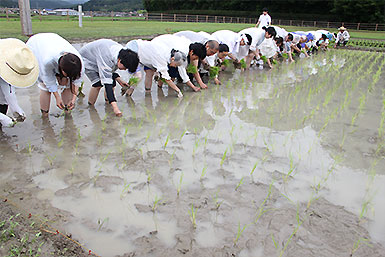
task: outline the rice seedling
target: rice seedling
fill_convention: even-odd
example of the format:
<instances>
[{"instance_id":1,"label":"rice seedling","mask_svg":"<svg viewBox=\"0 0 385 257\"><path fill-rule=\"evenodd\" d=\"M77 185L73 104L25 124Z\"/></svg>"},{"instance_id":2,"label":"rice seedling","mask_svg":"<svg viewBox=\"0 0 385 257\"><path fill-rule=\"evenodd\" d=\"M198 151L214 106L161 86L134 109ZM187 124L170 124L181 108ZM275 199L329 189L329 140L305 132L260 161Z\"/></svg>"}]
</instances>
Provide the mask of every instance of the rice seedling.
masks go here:
<instances>
[{"instance_id":1,"label":"rice seedling","mask_svg":"<svg viewBox=\"0 0 385 257\"><path fill-rule=\"evenodd\" d=\"M243 184L244 177L243 176L237 185L235 189L235 191L237 191L239 187Z\"/></svg>"},{"instance_id":2,"label":"rice seedling","mask_svg":"<svg viewBox=\"0 0 385 257\"><path fill-rule=\"evenodd\" d=\"M301 223L298 223L291 235L290 235L288 239L284 245L282 250L280 251L279 256L280 257L282 257L284 254L293 237L297 232L300 227L304 221L303 220L299 222Z\"/></svg>"},{"instance_id":3,"label":"rice seedling","mask_svg":"<svg viewBox=\"0 0 385 257\"><path fill-rule=\"evenodd\" d=\"M126 195L130 192L130 188L131 184L126 182L124 182L124 185L120 195L120 199L123 199L125 196Z\"/></svg>"},{"instance_id":4,"label":"rice seedling","mask_svg":"<svg viewBox=\"0 0 385 257\"><path fill-rule=\"evenodd\" d=\"M172 164L175 157L175 155L176 149L174 149L173 153L172 153L168 162L169 162L169 163L170 168Z\"/></svg>"},{"instance_id":5,"label":"rice seedling","mask_svg":"<svg viewBox=\"0 0 385 257\"><path fill-rule=\"evenodd\" d=\"M162 198L159 198L155 193L155 197L151 207L152 212L155 213L155 211L161 202L160 202Z\"/></svg>"},{"instance_id":6,"label":"rice seedling","mask_svg":"<svg viewBox=\"0 0 385 257\"><path fill-rule=\"evenodd\" d=\"M271 237L275 248L278 250L279 249L279 245L275 238L273 234L271 232Z\"/></svg>"},{"instance_id":7,"label":"rice seedling","mask_svg":"<svg viewBox=\"0 0 385 257\"><path fill-rule=\"evenodd\" d=\"M198 72L197 67L195 65L191 64L189 64L186 69L187 73L191 73L194 74Z\"/></svg>"},{"instance_id":8,"label":"rice seedling","mask_svg":"<svg viewBox=\"0 0 385 257\"><path fill-rule=\"evenodd\" d=\"M78 129L77 138L77 140L75 146L75 154L77 154L78 156L79 152L78 149L81 141L82 139L82 137L80 133L80 129Z\"/></svg>"},{"instance_id":9,"label":"rice seedling","mask_svg":"<svg viewBox=\"0 0 385 257\"><path fill-rule=\"evenodd\" d=\"M99 218L97 222L99 226L98 227L97 231L100 231L103 227L105 224L109 222L109 218L108 217L102 220Z\"/></svg>"},{"instance_id":10,"label":"rice seedling","mask_svg":"<svg viewBox=\"0 0 385 257\"><path fill-rule=\"evenodd\" d=\"M212 66L211 68L210 66L209 73L210 78L214 78L218 76L220 69L220 67L214 66Z\"/></svg>"},{"instance_id":11,"label":"rice seedling","mask_svg":"<svg viewBox=\"0 0 385 257\"><path fill-rule=\"evenodd\" d=\"M46 155L46 159L49 165L52 166L55 159L56 159L56 155L52 155L52 156L48 154L44 154Z\"/></svg>"},{"instance_id":12,"label":"rice seedling","mask_svg":"<svg viewBox=\"0 0 385 257\"><path fill-rule=\"evenodd\" d=\"M60 140L59 141L57 145L59 149L60 148L63 146L64 141L64 137L62 131L63 130L60 130L59 137Z\"/></svg>"},{"instance_id":13,"label":"rice seedling","mask_svg":"<svg viewBox=\"0 0 385 257\"><path fill-rule=\"evenodd\" d=\"M258 209L258 211L255 218L254 223L257 223L260 218L263 214L267 212L267 210L265 210L265 205L270 197L272 193L273 185L275 181L272 181L269 186L268 193L264 200L263 201L260 205Z\"/></svg>"},{"instance_id":14,"label":"rice seedling","mask_svg":"<svg viewBox=\"0 0 385 257\"><path fill-rule=\"evenodd\" d=\"M257 166L259 162L258 160L257 160L254 165L250 173L251 177L253 175L254 171L255 171Z\"/></svg>"},{"instance_id":15,"label":"rice seedling","mask_svg":"<svg viewBox=\"0 0 385 257\"><path fill-rule=\"evenodd\" d=\"M207 172L207 168L206 163L203 168L200 176L200 177L201 182L204 178Z\"/></svg>"},{"instance_id":16,"label":"rice seedling","mask_svg":"<svg viewBox=\"0 0 385 257\"><path fill-rule=\"evenodd\" d=\"M196 229L196 208L195 210L193 204L191 204L191 210L190 208L189 213L190 219L192 223L194 229Z\"/></svg>"},{"instance_id":17,"label":"rice seedling","mask_svg":"<svg viewBox=\"0 0 385 257\"><path fill-rule=\"evenodd\" d=\"M353 257L354 253L358 250L361 245L364 244L368 246L368 247L372 247L373 246L369 243L369 239L361 237L353 244L353 246L351 250L350 256Z\"/></svg>"},{"instance_id":18,"label":"rice seedling","mask_svg":"<svg viewBox=\"0 0 385 257\"><path fill-rule=\"evenodd\" d=\"M180 176L179 183L177 185L177 195L179 198L180 193L183 180L183 177L184 173L182 172Z\"/></svg>"},{"instance_id":19,"label":"rice seedling","mask_svg":"<svg viewBox=\"0 0 385 257\"><path fill-rule=\"evenodd\" d=\"M220 166L222 167L224 162L226 159L227 154L228 150L228 149L227 147L223 154L221 159Z\"/></svg>"},{"instance_id":20,"label":"rice seedling","mask_svg":"<svg viewBox=\"0 0 385 257\"><path fill-rule=\"evenodd\" d=\"M146 170L147 180L147 184L149 184L151 182L152 178L152 172L148 169Z\"/></svg>"},{"instance_id":21,"label":"rice seedling","mask_svg":"<svg viewBox=\"0 0 385 257\"><path fill-rule=\"evenodd\" d=\"M236 245L242 235L245 230L249 225L250 224L247 224L242 227L241 226L239 221L238 223L238 227L235 239L234 240L234 246Z\"/></svg>"},{"instance_id":22,"label":"rice seedling","mask_svg":"<svg viewBox=\"0 0 385 257\"><path fill-rule=\"evenodd\" d=\"M168 135L163 146L164 150L165 149L168 143L170 138L170 134L168 134Z\"/></svg>"}]
</instances>

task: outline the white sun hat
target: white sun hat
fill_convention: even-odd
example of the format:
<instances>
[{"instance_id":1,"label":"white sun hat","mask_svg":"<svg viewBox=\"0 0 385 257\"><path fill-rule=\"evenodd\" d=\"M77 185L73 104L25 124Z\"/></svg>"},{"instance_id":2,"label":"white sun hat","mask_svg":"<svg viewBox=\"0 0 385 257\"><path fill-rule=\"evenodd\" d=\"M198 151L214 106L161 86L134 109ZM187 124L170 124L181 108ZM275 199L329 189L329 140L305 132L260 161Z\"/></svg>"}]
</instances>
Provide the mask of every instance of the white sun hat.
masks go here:
<instances>
[{"instance_id":1,"label":"white sun hat","mask_svg":"<svg viewBox=\"0 0 385 257\"><path fill-rule=\"evenodd\" d=\"M36 82L39 74L39 68L37 60L35 56L31 50L25 43L18 39L12 38L6 39L0 39L0 77L9 84L13 86L23 88L31 86Z\"/></svg>"}]
</instances>

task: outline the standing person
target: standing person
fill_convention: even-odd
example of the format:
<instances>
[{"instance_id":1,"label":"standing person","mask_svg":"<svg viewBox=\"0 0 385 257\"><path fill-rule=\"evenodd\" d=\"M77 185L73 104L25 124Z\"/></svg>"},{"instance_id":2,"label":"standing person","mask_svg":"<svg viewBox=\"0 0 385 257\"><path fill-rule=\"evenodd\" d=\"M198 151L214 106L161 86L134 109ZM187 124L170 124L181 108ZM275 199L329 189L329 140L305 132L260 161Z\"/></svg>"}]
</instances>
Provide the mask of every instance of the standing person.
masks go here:
<instances>
[{"instance_id":1,"label":"standing person","mask_svg":"<svg viewBox=\"0 0 385 257\"><path fill-rule=\"evenodd\" d=\"M261 28L271 26L271 18L269 14L268 15L268 10L267 8L263 8L263 12L260 16L256 25L257 28Z\"/></svg>"},{"instance_id":2,"label":"standing person","mask_svg":"<svg viewBox=\"0 0 385 257\"><path fill-rule=\"evenodd\" d=\"M14 87L25 88L34 84L38 78L39 72L38 62L32 51L21 40L12 38L0 39L0 125L9 127L14 125L14 121L10 117L6 116L9 107L11 113L15 115L18 120L23 121L25 118L25 114L21 107L18 104Z\"/></svg>"},{"instance_id":3,"label":"standing person","mask_svg":"<svg viewBox=\"0 0 385 257\"><path fill-rule=\"evenodd\" d=\"M40 107L43 116L48 116L50 105L51 93L53 94L56 100L56 104L59 109L72 110L75 106L78 89L81 85L82 81L82 75L84 72L84 68L81 56L77 50L67 41L58 35L53 33L39 33L29 38L26 44L30 47L36 57L39 64L40 72L38 80L38 86L40 89ZM61 90L61 96L59 93Z\"/></svg>"},{"instance_id":4,"label":"standing person","mask_svg":"<svg viewBox=\"0 0 385 257\"><path fill-rule=\"evenodd\" d=\"M348 32L345 27L344 28L343 26L338 29L339 31L337 35L336 40L334 47L341 46L341 45L346 46L350 38L350 34Z\"/></svg>"},{"instance_id":5,"label":"standing person","mask_svg":"<svg viewBox=\"0 0 385 257\"><path fill-rule=\"evenodd\" d=\"M100 39L87 44L80 49L80 53L84 59L85 67L85 73L92 83L92 87L90 91L88 101L89 105L94 105L97 99L99 92L104 85L105 89L105 101L108 101L111 105L116 116L121 116L122 114L116 102L114 91L116 84L115 78L113 77L113 73L117 70L127 70L131 73L134 73L137 69L139 62L138 54L131 50L127 49L123 49L123 46L116 42L108 39Z\"/></svg>"}]
</instances>

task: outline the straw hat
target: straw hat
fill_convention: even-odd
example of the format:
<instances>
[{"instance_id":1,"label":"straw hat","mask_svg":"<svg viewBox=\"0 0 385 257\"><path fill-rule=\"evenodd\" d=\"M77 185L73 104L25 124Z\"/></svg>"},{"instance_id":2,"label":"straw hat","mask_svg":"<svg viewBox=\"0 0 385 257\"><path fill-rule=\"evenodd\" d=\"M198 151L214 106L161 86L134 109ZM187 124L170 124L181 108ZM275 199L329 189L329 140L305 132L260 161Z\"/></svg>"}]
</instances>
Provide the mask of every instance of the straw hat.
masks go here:
<instances>
[{"instance_id":1,"label":"straw hat","mask_svg":"<svg viewBox=\"0 0 385 257\"><path fill-rule=\"evenodd\" d=\"M343 26L342 26L337 30L340 30L345 31L347 29Z\"/></svg>"},{"instance_id":2,"label":"straw hat","mask_svg":"<svg viewBox=\"0 0 385 257\"><path fill-rule=\"evenodd\" d=\"M0 77L5 81L10 84L14 86L23 88L28 87L34 84L38 77L39 73L39 69L37 60L32 51L27 47L25 43L20 40L12 38L6 39L0 39Z\"/></svg>"}]
</instances>

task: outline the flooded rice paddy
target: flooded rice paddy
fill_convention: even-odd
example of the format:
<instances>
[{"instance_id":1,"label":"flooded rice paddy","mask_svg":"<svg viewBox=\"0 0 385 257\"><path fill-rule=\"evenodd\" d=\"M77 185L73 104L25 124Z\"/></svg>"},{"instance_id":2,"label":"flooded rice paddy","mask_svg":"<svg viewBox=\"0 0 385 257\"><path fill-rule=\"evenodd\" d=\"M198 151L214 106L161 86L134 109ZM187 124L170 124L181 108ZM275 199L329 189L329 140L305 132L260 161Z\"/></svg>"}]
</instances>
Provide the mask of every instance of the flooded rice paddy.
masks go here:
<instances>
[{"instance_id":1,"label":"flooded rice paddy","mask_svg":"<svg viewBox=\"0 0 385 257\"><path fill-rule=\"evenodd\" d=\"M95 107L88 107L86 98L80 98L74 111L69 115L65 115L51 103L51 113L48 119L42 119L39 110L39 91L37 87L17 91L19 102L27 115L27 120L11 128L4 128L0 135L1 163L1 194L13 200L24 209L47 219L49 223L64 230L98 256L351 256L383 256L385 243L385 116L384 55L378 53L338 50L320 54L288 64L279 64L272 70L226 71L221 74L222 86L210 85L208 90L197 93L186 91L182 100L178 99L173 91L153 85L151 95L145 95L143 81L139 85L131 98L118 96L118 104L123 113L122 119L116 117L100 95ZM84 90L86 97L91 84L87 80Z\"/></svg>"}]
</instances>

